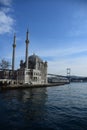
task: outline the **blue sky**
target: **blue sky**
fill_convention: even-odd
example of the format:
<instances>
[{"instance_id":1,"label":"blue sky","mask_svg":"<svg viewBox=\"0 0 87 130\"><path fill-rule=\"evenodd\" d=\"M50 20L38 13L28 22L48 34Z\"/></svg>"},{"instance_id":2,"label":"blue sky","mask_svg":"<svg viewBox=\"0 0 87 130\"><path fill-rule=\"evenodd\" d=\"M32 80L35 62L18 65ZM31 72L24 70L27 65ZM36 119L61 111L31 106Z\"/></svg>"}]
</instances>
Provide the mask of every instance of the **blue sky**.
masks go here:
<instances>
[{"instance_id":1,"label":"blue sky","mask_svg":"<svg viewBox=\"0 0 87 130\"><path fill-rule=\"evenodd\" d=\"M5 59L10 61L11 63L12 52L13 36L15 32L17 37L16 42L17 45L16 50L16 63L15 67L18 68L21 59L25 60L25 42L27 27L29 30L29 38L30 42L29 47L29 55L31 55L34 53L39 56L44 60L48 61L48 73L53 73L57 74L66 75L66 70L67 68L71 68L71 74L74 75L87 76L87 0L0 0L0 59L5 58Z\"/></svg>"}]
</instances>

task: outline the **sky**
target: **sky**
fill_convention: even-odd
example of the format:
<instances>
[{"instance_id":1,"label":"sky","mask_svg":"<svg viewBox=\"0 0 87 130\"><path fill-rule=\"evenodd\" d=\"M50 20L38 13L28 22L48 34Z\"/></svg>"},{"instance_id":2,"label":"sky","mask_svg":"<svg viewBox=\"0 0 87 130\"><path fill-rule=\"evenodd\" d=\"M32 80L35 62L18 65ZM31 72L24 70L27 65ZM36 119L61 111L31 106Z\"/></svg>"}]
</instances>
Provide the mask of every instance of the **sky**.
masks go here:
<instances>
[{"instance_id":1,"label":"sky","mask_svg":"<svg viewBox=\"0 0 87 130\"><path fill-rule=\"evenodd\" d=\"M4 58L5 59L9 61L11 64L12 60L12 48L14 33L16 33L16 51L15 68L19 68L20 61L22 58L25 62L25 44L26 34L27 28L29 31L29 55L31 55L34 53L40 57L43 61L47 61L48 63L48 73L56 74L60 75L64 75L68 74L66 73L67 68L71 68L71 75L86 76L87 76L87 0L0 0L0 60Z\"/></svg>"}]
</instances>

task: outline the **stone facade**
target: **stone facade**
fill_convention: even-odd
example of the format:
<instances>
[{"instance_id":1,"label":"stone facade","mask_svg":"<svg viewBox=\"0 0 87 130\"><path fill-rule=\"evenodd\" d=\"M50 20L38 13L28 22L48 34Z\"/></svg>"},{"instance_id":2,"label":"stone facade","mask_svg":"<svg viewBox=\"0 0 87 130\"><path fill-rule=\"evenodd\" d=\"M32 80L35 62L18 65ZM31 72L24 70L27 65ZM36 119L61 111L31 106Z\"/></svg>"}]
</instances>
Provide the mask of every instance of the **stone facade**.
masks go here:
<instances>
[{"instance_id":1,"label":"stone facade","mask_svg":"<svg viewBox=\"0 0 87 130\"><path fill-rule=\"evenodd\" d=\"M28 70L25 65L25 64L26 63L21 60L20 63L20 69L18 69L17 74L17 79L18 83L23 84L46 84L47 82L47 62L43 62L37 55L34 54L29 57L28 58Z\"/></svg>"},{"instance_id":2,"label":"stone facade","mask_svg":"<svg viewBox=\"0 0 87 130\"><path fill-rule=\"evenodd\" d=\"M0 85L1 83L4 84L17 84L17 71L15 70L13 74L12 70L7 69L5 70L0 70Z\"/></svg>"}]
</instances>

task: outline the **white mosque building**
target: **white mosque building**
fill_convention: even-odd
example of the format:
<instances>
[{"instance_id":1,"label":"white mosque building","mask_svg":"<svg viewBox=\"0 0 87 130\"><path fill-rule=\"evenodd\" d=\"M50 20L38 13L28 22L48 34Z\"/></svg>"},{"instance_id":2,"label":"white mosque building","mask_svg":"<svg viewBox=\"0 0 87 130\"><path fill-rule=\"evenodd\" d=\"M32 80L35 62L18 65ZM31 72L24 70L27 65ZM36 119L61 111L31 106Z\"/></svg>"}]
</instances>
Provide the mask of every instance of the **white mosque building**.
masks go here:
<instances>
[{"instance_id":1,"label":"white mosque building","mask_svg":"<svg viewBox=\"0 0 87 130\"><path fill-rule=\"evenodd\" d=\"M20 66L19 69L15 70L15 57L16 41L16 36L14 35L13 49L12 60L12 70L5 70L5 73L1 71L1 73L0 71L2 77L4 78L2 79L6 79L10 81L9 82L13 80L16 84L47 84L47 64L46 60L45 62L38 56L34 54L30 56L29 57L28 52L29 40L28 35L29 33L27 29L25 44L26 43L25 57L25 61L21 60L20 62ZM0 78L1 80L1 76Z\"/></svg>"}]
</instances>

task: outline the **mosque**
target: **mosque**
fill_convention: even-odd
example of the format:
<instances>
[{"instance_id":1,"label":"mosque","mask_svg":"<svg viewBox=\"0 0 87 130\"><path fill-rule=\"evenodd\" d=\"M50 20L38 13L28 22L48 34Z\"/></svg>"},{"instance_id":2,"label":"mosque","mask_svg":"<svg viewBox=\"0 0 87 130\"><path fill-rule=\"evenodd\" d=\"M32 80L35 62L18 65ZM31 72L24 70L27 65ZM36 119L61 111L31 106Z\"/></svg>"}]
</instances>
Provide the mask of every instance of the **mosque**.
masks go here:
<instances>
[{"instance_id":1,"label":"mosque","mask_svg":"<svg viewBox=\"0 0 87 130\"><path fill-rule=\"evenodd\" d=\"M12 62L12 69L10 70L4 70L0 71L0 80L4 79L3 80L4 83L4 81L9 83L10 84L47 84L47 61L44 62L40 57L34 54L30 56L28 54L29 39L28 37L29 33L27 29L26 35L26 39L25 41L26 45L25 56L25 61L21 60L20 63L20 65L19 69L15 70L15 57L16 41L16 35L14 35L13 47Z\"/></svg>"}]
</instances>

